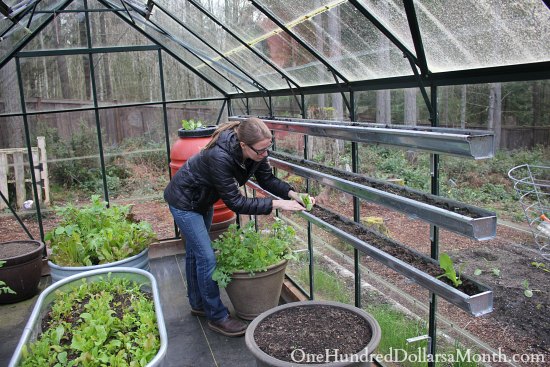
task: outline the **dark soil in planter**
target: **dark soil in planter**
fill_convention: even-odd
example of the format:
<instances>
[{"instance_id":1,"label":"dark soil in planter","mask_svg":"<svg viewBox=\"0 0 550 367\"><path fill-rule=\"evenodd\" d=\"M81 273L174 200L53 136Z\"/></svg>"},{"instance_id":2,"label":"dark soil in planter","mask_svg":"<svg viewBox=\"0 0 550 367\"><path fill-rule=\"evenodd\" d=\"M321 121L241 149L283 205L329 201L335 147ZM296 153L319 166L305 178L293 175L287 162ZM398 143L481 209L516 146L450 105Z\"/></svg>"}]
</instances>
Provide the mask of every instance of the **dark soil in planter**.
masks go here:
<instances>
[{"instance_id":1,"label":"dark soil in planter","mask_svg":"<svg viewBox=\"0 0 550 367\"><path fill-rule=\"evenodd\" d=\"M9 258L16 257L29 253L37 249L37 245L35 242L15 241L14 242L6 243L0 245L0 259L4 260Z\"/></svg>"},{"instance_id":2,"label":"dark soil in planter","mask_svg":"<svg viewBox=\"0 0 550 367\"><path fill-rule=\"evenodd\" d=\"M327 349L331 352L337 349L342 356L349 356L357 353L364 349L371 339L372 333L369 325L363 318L348 310L336 307L326 306L299 306L284 309L267 317L258 324L254 334L254 339L261 350L273 357L283 361L292 362L292 352L299 349L300 353L293 355L298 362L304 355L320 355L325 356ZM315 361L306 362L306 357L301 364L320 363Z\"/></svg>"},{"instance_id":3,"label":"dark soil in planter","mask_svg":"<svg viewBox=\"0 0 550 367\"><path fill-rule=\"evenodd\" d=\"M297 158L287 154L282 154L278 152L270 152L270 156L286 161L286 162L301 166L336 177L362 185L420 202L475 219L480 218L484 216L474 211L464 204L448 200L447 201L439 200L434 196L393 184L388 183L370 178L361 175L332 168L306 160Z\"/></svg>"},{"instance_id":4,"label":"dark soil in planter","mask_svg":"<svg viewBox=\"0 0 550 367\"><path fill-rule=\"evenodd\" d=\"M444 271L436 264L426 260L421 254L372 230L360 224L356 223L317 205L316 204L310 213L318 218L363 241L389 254L434 277L444 274ZM478 286L467 279L462 278L462 284L456 288L466 294L471 296L480 293ZM441 277L440 280L452 286L452 282L445 277Z\"/></svg>"}]
</instances>

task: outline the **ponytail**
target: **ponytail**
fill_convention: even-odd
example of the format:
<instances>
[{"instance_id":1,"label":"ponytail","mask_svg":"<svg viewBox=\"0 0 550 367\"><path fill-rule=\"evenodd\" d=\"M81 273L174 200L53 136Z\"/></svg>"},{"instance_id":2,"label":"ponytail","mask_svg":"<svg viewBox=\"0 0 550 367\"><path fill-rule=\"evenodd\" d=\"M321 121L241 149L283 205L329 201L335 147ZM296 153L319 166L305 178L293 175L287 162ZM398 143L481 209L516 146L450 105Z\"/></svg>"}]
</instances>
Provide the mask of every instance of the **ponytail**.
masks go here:
<instances>
[{"instance_id":1,"label":"ponytail","mask_svg":"<svg viewBox=\"0 0 550 367\"><path fill-rule=\"evenodd\" d=\"M204 149L209 149L215 146L219 137L220 134L224 131L229 129L233 129L240 124L240 121L231 121L233 122L229 122L221 124L214 132L212 136L212 139L205 145Z\"/></svg>"}]
</instances>

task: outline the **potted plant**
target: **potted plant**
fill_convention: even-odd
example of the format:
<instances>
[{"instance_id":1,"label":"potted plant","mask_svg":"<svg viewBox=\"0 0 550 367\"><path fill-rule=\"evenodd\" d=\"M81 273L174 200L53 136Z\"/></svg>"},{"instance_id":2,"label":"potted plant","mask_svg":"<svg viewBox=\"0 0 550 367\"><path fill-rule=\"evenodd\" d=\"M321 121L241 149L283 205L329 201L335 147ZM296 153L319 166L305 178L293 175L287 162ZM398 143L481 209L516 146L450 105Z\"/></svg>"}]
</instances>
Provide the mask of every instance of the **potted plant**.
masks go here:
<instances>
[{"instance_id":1,"label":"potted plant","mask_svg":"<svg viewBox=\"0 0 550 367\"><path fill-rule=\"evenodd\" d=\"M39 297L10 362L9 367L42 365L71 366L84 365L88 366L111 365L138 366L158 366L164 358L167 350L167 335L162 313L157 283L151 274L141 269L120 267L108 269L98 269L73 275L53 284L44 290Z\"/></svg>"},{"instance_id":2,"label":"potted plant","mask_svg":"<svg viewBox=\"0 0 550 367\"><path fill-rule=\"evenodd\" d=\"M378 346L381 336L381 330L379 325L373 317L362 309L338 302L322 301L304 301L290 303L273 308L264 312L251 322L246 331L245 338L246 345L256 359L258 366L267 366L288 367L303 364L330 366L370 366L371 355Z\"/></svg>"},{"instance_id":3,"label":"potted plant","mask_svg":"<svg viewBox=\"0 0 550 367\"><path fill-rule=\"evenodd\" d=\"M62 218L60 224L46 234L45 239L49 242L51 250L48 263L51 271L51 277L54 282L71 275L79 272L101 268L123 266L149 270L148 253L149 245L158 239L147 221L136 221L130 212L131 206L108 205L101 201L98 195L93 195L89 205L78 208L70 204L56 209L57 214Z\"/></svg>"},{"instance_id":4,"label":"potted plant","mask_svg":"<svg viewBox=\"0 0 550 367\"><path fill-rule=\"evenodd\" d=\"M280 219L276 217L270 228L260 231L255 231L255 221L250 221L241 228L234 224L229 226L228 230L212 243L213 248L217 251L217 263L213 278L220 287L225 287L237 315L242 319L251 320L264 311L278 305L286 267L288 260L293 258L291 245L295 237L295 230Z\"/></svg>"},{"instance_id":5,"label":"potted plant","mask_svg":"<svg viewBox=\"0 0 550 367\"><path fill-rule=\"evenodd\" d=\"M0 304L12 303L17 302L33 297L37 292L42 272L42 259L44 248L44 242L33 240L19 240L0 243Z\"/></svg>"}]
</instances>

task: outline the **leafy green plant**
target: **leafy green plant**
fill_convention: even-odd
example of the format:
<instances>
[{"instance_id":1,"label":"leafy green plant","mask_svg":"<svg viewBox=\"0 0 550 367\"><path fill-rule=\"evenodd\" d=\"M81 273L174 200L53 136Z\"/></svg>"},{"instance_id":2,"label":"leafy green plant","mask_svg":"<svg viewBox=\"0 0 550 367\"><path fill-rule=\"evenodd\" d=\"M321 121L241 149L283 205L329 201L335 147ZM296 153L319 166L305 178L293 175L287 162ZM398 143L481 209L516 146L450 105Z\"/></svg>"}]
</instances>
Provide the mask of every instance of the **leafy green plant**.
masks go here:
<instances>
[{"instance_id":1,"label":"leafy green plant","mask_svg":"<svg viewBox=\"0 0 550 367\"><path fill-rule=\"evenodd\" d=\"M150 294L143 292L140 284L123 277L113 277L109 275L93 282L88 282L84 279L69 290L56 292L46 315L41 322L43 330L36 341L23 348L21 366L144 366L155 357L160 347L160 340L154 305Z\"/></svg>"},{"instance_id":2,"label":"leafy green plant","mask_svg":"<svg viewBox=\"0 0 550 367\"><path fill-rule=\"evenodd\" d=\"M235 224L230 225L227 231L222 234L219 238L212 243L213 248L217 251L217 265L212 277L217 282L220 287L226 287L231 280L231 275L237 271L244 271L252 273L264 271L271 265L273 265L285 259L290 259L294 258L291 249L291 244L294 240L295 236L295 230L279 218L276 218L270 228L260 231L255 231L255 221L250 221L242 227L239 227Z\"/></svg>"},{"instance_id":3,"label":"leafy green plant","mask_svg":"<svg viewBox=\"0 0 550 367\"><path fill-rule=\"evenodd\" d=\"M0 294L6 293L13 294L17 294L9 287L8 287L4 281L0 280ZM0 268L3 267L3 266L6 261L1 261L0 259Z\"/></svg>"},{"instance_id":4,"label":"leafy green plant","mask_svg":"<svg viewBox=\"0 0 550 367\"><path fill-rule=\"evenodd\" d=\"M527 279L525 279L522 283L523 289L524 287L524 292L523 292L525 297L530 298L533 296L534 292L540 292L540 290L535 290L531 289L529 283Z\"/></svg>"},{"instance_id":5,"label":"leafy green plant","mask_svg":"<svg viewBox=\"0 0 550 367\"><path fill-rule=\"evenodd\" d=\"M88 266L114 262L130 257L139 253L157 239L150 224L145 221L135 222L130 213L131 206L112 205L107 208L107 203L100 200L99 195L92 195L90 204L79 208L70 204L64 207L58 207L54 210L62 219L59 225L46 234L45 240L50 242L52 252L50 258L53 263L62 266Z\"/></svg>"},{"instance_id":6,"label":"leafy green plant","mask_svg":"<svg viewBox=\"0 0 550 367\"><path fill-rule=\"evenodd\" d=\"M182 121L181 119L182 124L182 128L185 130L194 130L203 127L203 123L201 120L197 120L191 119L187 120L183 119Z\"/></svg>"},{"instance_id":7,"label":"leafy green plant","mask_svg":"<svg viewBox=\"0 0 550 367\"><path fill-rule=\"evenodd\" d=\"M537 262L533 261L532 263L531 261L531 266L535 267L536 268L546 272L550 272L550 269L545 263L541 262Z\"/></svg>"},{"instance_id":8,"label":"leafy green plant","mask_svg":"<svg viewBox=\"0 0 550 367\"><path fill-rule=\"evenodd\" d=\"M299 195L301 200L305 207L307 211L311 211L313 207L313 202L309 194L305 193L300 193Z\"/></svg>"},{"instance_id":9,"label":"leafy green plant","mask_svg":"<svg viewBox=\"0 0 550 367\"><path fill-rule=\"evenodd\" d=\"M453 263L453 262L449 255L445 253L440 254L439 263L440 267L445 273L438 276L437 278L445 277L451 281L455 287L457 287L462 284L459 273L458 276Z\"/></svg>"}]
</instances>

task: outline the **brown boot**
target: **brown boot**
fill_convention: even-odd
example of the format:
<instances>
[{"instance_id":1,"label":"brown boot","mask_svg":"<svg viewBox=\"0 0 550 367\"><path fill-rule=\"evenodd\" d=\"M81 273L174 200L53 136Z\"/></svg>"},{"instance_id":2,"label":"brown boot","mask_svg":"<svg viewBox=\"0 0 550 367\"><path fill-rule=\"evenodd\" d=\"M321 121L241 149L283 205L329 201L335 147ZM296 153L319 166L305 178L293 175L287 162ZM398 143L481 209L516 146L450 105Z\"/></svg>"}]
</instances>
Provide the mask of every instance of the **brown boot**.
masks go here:
<instances>
[{"instance_id":1,"label":"brown boot","mask_svg":"<svg viewBox=\"0 0 550 367\"><path fill-rule=\"evenodd\" d=\"M232 337L241 336L245 334L246 329L248 325L244 322L240 320L234 318L229 315L225 320L215 322L211 320L207 322L210 329L223 335Z\"/></svg>"}]
</instances>

